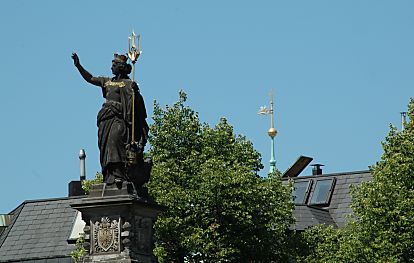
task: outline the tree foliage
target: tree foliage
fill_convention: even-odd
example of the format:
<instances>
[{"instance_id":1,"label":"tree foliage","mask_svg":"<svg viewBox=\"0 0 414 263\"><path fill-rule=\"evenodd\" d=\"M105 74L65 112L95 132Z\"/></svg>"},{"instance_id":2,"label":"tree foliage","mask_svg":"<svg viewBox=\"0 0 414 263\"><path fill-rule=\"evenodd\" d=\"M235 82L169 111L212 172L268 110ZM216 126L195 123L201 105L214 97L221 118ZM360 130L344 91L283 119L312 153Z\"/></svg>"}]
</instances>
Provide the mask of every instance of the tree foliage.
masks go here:
<instances>
[{"instance_id":1,"label":"tree foliage","mask_svg":"<svg viewBox=\"0 0 414 263\"><path fill-rule=\"evenodd\" d=\"M85 255L87 254L87 250L84 247L85 240L83 232L78 239L76 241L75 246L75 250L70 253L71 258L72 258L75 263L80 263Z\"/></svg>"},{"instance_id":2,"label":"tree foliage","mask_svg":"<svg viewBox=\"0 0 414 263\"><path fill-rule=\"evenodd\" d=\"M252 143L243 136L236 136L231 125L223 117L215 127L200 123L197 113L185 105L187 95L180 91L179 101L172 106L167 106L164 110L156 102L154 109L154 123L151 127L150 150L154 163L151 179L148 185L151 194L159 203L169 208L156 221L156 244L155 253L160 262L265 262L280 261L286 258L287 229L292 222L292 204L290 200L290 187L282 185L278 173L263 179L256 174L262 167L260 155L253 147Z\"/></svg>"},{"instance_id":3,"label":"tree foliage","mask_svg":"<svg viewBox=\"0 0 414 263\"><path fill-rule=\"evenodd\" d=\"M374 179L370 182L364 183L352 190L353 196L352 207L356 217L343 229L338 230L317 228L308 231L304 236L309 246L310 253L304 261L309 262L414 262L414 136L414 100L410 101L408 113L409 120L403 131L397 131L395 127L391 127L388 135L383 143L383 154L380 161L370 169Z\"/></svg>"},{"instance_id":4,"label":"tree foliage","mask_svg":"<svg viewBox=\"0 0 414 263\"><path fill-rule=\"evenodd\" d=\"M92 187L92 185L96 184L103 183L103 174L101 172L97 172L94 179L89 180L85 180L81 181L81 186L85 193L85 194L89 194L90 191Z\"/></svg>"}]
</instances>

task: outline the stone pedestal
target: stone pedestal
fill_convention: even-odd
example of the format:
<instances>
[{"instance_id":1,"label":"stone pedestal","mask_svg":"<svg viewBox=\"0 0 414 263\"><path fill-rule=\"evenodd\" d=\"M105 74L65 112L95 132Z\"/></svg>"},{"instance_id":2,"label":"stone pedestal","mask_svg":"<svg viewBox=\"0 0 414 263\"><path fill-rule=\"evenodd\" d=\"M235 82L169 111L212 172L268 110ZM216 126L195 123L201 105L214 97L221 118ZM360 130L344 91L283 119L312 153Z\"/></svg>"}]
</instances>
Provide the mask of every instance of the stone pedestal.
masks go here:
<instances>
[{"instance_id":1,"label":"stone pedestal","mask_svg":"<svg viewBox=\"0 0 414 263\"><path fill-rule=\"evenodd\" d=\"M108 187L101 184L95 185L87 198L81 199L71 206L82 213L82 218L86 225L84 229L85 235L85 241L84 246L88 252L83 262L122 263L137 262L148 263L156 262L153 252L153 225L157 216L163 209L149 198L138 197L128 183L123 183L121 189L115 186Z\"/></svg>"}]
</instances>

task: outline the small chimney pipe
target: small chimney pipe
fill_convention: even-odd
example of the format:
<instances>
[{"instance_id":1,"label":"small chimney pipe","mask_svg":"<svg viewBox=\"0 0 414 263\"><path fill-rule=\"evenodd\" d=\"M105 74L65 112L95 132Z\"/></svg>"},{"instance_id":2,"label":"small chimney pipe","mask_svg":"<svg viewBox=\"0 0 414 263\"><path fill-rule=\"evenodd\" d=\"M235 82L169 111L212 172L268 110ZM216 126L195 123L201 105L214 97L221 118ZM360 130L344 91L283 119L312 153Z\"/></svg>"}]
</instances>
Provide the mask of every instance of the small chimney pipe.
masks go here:
<instances>
[{"instance_id":1,"label":"small chimney pipe","mask_svg":"<svg viewBox=\"0 0 414 263\"><path fill-rule=\"evenodd\" d=\"M84 149L81 149L79 153L80 165L80 181L84 181L86 178L86 173L85 164L86 154Z\"/></svg>"},{"instance_id":2,"label":"small chimney pipe","mask_svg":"<svg viewBox=\"0 0 414 263\"><path fill-rule=\"evenodd\" d=\"M325 165L322 164L314 164L310 166L313 166L312 173L312 175L322 175L322 171L321 167Z\"/></svg>"}]
</instances>

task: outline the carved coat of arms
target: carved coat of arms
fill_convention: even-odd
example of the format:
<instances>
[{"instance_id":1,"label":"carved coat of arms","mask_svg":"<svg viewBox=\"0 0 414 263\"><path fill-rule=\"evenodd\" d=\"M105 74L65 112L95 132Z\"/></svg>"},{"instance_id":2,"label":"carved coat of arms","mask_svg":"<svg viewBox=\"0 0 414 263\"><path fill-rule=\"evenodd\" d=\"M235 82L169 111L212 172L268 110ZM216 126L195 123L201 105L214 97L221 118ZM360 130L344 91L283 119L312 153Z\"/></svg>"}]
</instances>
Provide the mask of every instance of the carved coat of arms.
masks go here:
<instances>
[{"instance_id":1,"label":"carved coat of arms","mask_svg":"<svg viewBox=\"0 0 414 263\"><path fill-rule=\"evenodd\" d=\"M92 248L94 253L100 253L117 252L120 250L119 246L120 242L119 231L119 219L117 220L111 219L107 217L103 217L100 221L96 221L93 225L93 244Z\"/></svg>"}]
</instances>

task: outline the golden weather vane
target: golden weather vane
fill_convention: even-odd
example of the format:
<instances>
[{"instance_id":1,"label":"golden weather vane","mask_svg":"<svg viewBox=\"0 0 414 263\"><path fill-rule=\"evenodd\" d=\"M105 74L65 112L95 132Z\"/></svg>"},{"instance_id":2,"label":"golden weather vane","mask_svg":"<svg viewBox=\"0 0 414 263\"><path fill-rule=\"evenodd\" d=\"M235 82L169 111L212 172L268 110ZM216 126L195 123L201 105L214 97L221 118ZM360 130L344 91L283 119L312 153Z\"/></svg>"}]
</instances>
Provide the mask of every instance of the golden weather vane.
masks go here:
<instances>
[{"instance_id":1,"label":"golden weather vane","mask_svg":"<svg viewBox=\"0 0 414 263\"><path fill-rule=\"evenodd\" d=\"M273 93L272 90L269 94L270 98L270 109L265 106L260 107L258 114L263 115L270 115L271 119L271 126L268 131L268 134L271 139L271 152L270 167L269 172L271 173L275 172L276 168L275 152L274 145L274 139L277 134L277 131L274 126L274 108Z\"/></svg>"}]
</instances>

